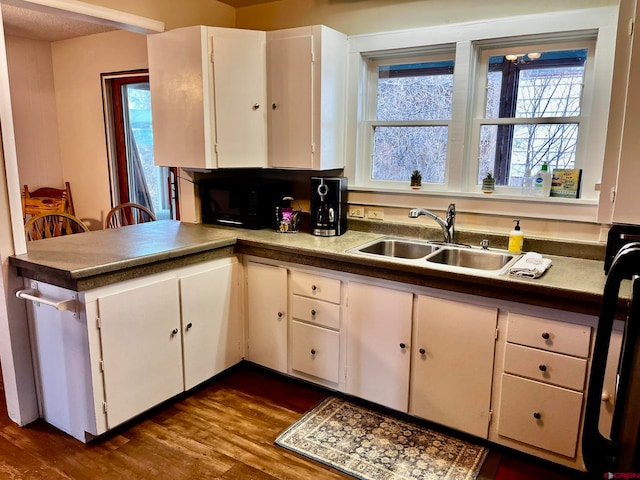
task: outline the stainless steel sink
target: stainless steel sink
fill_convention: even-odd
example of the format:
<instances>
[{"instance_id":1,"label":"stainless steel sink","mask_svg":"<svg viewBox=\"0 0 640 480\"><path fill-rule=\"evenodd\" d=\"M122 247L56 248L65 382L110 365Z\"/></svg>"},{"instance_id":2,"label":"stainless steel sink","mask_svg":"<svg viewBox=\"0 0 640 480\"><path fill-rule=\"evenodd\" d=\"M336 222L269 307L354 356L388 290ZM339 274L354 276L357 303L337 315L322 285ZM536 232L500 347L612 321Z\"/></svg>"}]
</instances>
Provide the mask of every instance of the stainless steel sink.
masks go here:
<instances>
[{"instance_id":1,"label":"stainless steel sink","mask_svg":"<svg viewBox=\"0 0 640 480\"><path fill-rule=\"evenodd\" d=\"M441 249L434 254L426 258L427 262L435 263L452 266L482 270L500 270L512 261L515 257L514 255L497 251L472 249L468 248L447 248Z\"/></svg>"},{"instance_id":2,"label":"stainless steel sink","mask_svg":"<svg viewBox=\"0 0 640 480\"><path fill-rule=\"evenodd\" d=\"M380 255L389 257L409 259L417 259L425 257L435 251L440 246L422 242L393 238L385 238L355 249L358 253L366 253Z\"/></svg>"},{"instance_id":3,"label":"stainless steel sink","mask_svg":"<svg viewBox=\"0 0 640 480\"><path fill-rule=\"evenodd\" d=\"M397 237L385 237L348 250L348 253L352 253L372 257L376 256L384 258L389 261L394 261L405 264L455 271L473 271L491 275L502 274L511 263L515 262L519 256L497 249L483 249L475 247L422 240Z\"/></svg>"}]
</instances>

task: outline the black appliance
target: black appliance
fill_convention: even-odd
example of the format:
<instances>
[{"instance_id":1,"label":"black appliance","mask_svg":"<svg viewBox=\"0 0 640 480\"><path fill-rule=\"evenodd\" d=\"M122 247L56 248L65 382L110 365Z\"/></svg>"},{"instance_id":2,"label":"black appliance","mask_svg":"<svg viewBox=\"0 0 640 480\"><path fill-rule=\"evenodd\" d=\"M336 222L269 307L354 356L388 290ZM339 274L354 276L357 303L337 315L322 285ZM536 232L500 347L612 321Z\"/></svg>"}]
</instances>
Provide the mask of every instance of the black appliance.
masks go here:
<instances>
[{"instance_id":1,"label":"black appliance","mask_svg":"<svg viewBox=\"0 0 640 480\"><path fill-rule=\"evenodd\" d=\"M284 195L290 194L291 183L277 180L255 179L233 177L229 178L206 179L199 182L199 192L201 203L202 223L226 225L252 229L273 228L275 224L275 208L280 202Z\"/></svg>"},{"instance_id":2,"label":"black appliance","mask_svg":"<svg viewBox=\"0 0 640 480\"><path fill-rule=\"evenodd\" d=\"M614 478L613 474L620 472L640 472L640 227L631 225L614 225L609 233L605 269L608 273L604 289L601 311L597 327L586 405L582 444L583 456L587 470L597 478ZM601 398L614 318L624 319L624 329L616 381L615 405L610 432L600 432L598 426L602 402ZM627 301L619 301L621 287L630 287L631 299Z\"/></svg>"},{"instance_id":3,"label":"black appliance","mask_svg":"<svg viewBox=\"0 0 640 480\"><path fill-rule=\"evenodd\" d=\"M311 234L319 236L338 236L344 234L347 230L347 177L311 177L311 184L310 210L311 220Z\"/></svg>"}]
</instances>

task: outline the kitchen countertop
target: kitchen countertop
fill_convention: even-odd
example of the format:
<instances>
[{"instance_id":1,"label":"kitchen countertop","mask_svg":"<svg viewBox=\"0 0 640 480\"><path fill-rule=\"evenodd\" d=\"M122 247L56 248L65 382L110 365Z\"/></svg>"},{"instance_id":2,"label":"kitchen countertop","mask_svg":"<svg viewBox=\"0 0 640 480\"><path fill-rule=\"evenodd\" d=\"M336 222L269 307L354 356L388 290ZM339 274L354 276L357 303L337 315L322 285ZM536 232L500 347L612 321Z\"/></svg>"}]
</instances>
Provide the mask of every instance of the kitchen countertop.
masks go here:
<instances>
[{"instance_id":1,"label":"kitchen countertop","mask_svg":"<svg viewBox=\"0 0 640 480\"><path fill-rule=\"evenodd\" d=\"M307 233L281 234L269 229L261 230L249 230L182 223L168 220L30 242L26 254L10 257L9 261L22 276L78 291L82 291L135 277L238 253L387 279L405 283L454 291L589 314L598 315L605 279L602 261L546 255L554 263L541 278L535 279L477 273L457 272L423 266L403 264L384 257L376 258L346 252L348 250L386 235L352 230L339 237L317 237ZM621 305L625 302L626 293L621 300Z\"/></svg>"}]
</instances>

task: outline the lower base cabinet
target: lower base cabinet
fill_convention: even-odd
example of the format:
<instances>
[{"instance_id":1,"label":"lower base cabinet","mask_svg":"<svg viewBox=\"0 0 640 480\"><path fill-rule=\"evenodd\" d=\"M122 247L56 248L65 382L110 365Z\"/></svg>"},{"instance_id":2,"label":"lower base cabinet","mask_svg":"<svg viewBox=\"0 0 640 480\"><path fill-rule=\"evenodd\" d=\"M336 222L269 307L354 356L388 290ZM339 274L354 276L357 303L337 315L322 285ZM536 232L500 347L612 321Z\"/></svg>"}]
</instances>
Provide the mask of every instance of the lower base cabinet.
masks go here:
<instances>
[{"instance_id":1,"label":"lower base cabinet","mask_svg":"<svg viewBox=\"0 0 640 480\"><path fill-rule=\"evenodd\" d=\"M408 408L412 312L413 302L413 293L373 285L350 282L348 286L347 330L346 393L405 413Z\"/></svg>"},{"instance_id":2,"label":"lower base cabinet","mask_svg":"<svg viewBox=\"0 0 640 480\"><path fill-rule=\"evenodd\" d=\"M55 286L27 280L29 287L38 291L38 296L56 301L76 299L77 311L60 311L41 303L29 303L29 316L42 416L46 421L82 441L86 441L211 377L241 360L243 355L242 342L243 333L240 305L240 268L236 258L225 258L122 282L78 293Z\"/></svg>"},{"instance_id":3,"label":"lower base cabinet","mask_svg":"<svg viewBox=\"0 0 640 480\"><path fill-rule=\"evenodd\" d=\"M491 412L491 394L498 313L497 308L479 306L445 299L419 295L416 303L412 357L409 413L446 426L483 438L487 438Z\"/></svg>"}]
</instances>

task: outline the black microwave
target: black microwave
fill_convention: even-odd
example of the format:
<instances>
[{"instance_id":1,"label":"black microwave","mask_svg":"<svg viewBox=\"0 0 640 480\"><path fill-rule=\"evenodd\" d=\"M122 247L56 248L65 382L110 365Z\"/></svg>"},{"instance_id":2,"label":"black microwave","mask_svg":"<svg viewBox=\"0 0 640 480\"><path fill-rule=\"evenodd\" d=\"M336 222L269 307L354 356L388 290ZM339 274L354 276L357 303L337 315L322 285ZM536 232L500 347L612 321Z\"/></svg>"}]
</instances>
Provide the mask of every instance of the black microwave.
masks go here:
<instances>
[{"instance_id":1,"label":"black microwave","mask_svg":"<svg viewBox=\"0 0 640 480\"><path fill-rule=\"evenodd\" d=\"M199 194L201 202L202 222L208 224L218 224L253 229L260 229L270 227L276 228L275 209L280 203L283 197L291 194L290 190L291 186L288 182L272 180L237 178L202 179L199 183Z\"/></svg>"}]
</instances>

